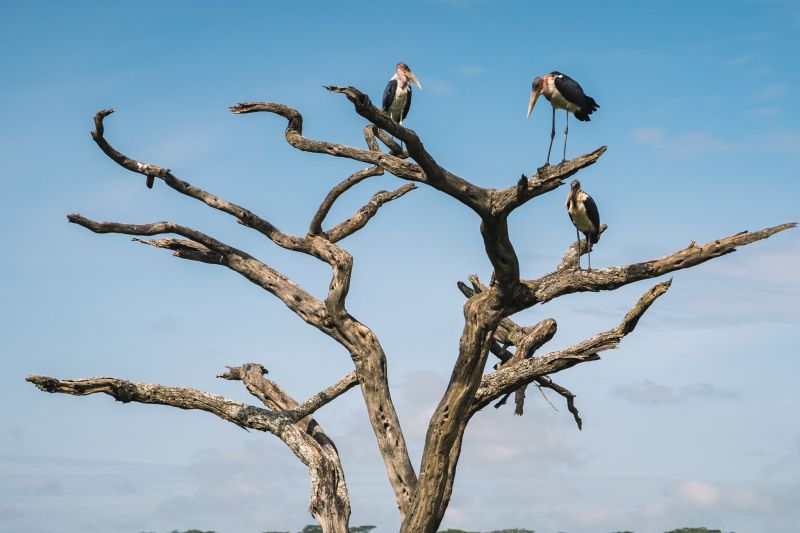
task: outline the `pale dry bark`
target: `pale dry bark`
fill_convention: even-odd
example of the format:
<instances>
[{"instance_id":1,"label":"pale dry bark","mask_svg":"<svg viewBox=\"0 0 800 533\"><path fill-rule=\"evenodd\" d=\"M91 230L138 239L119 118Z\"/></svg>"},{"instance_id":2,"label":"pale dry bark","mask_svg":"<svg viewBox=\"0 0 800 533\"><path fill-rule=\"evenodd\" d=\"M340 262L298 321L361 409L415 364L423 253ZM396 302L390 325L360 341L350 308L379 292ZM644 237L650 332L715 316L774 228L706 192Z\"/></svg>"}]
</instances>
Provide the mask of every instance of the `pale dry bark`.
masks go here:
<instances>
[{"instance_id":1,"label":"pale dry bark","mask_svg":"<svg viewBox=\"0 0 800 533\"><path fill-rule=\"evenodd\" d=\"M186 409L204 410L245 429L252 429L271 433L281 439L308 468L311 481L311 495L308 511L320 522L325 532L347 533L350 504L341 463L335 447L319 425L310 415L315 411L356 385L357 381L354 373L349 374L330 387L301 404L297 403L276 384L264 378L265 369L256 363L230 369L219 377L244 381L248 389L269 408L260 408L194 389L135 382L121 379L102 377L71 380L61 380L45 376L31 375L26 379L45 392L62 393L82 396L99 393L104 393L124 403L132 402L164 405Z\"/></svg>"},{"instance_id":2,"label":"pale dry bark","mask_svg":"<svg viewBox=\"0 0 800 533\"><path fill-rule=\"evenodd\" d=\"M223 266L233 270L280 299L293 312L343 346L354 363L355 373L300 405L289 397L277 384L265 379L259 364L233 368L221 377L241 380L269 409L245 406L188 389L172 389L157 385L137 384L134 396L128 381L103 378L67 382L36 375L28 378L44 390L82 394L123 390L121 399L208 410L233 423L268 431L276 416L287 423L273 427L290 447L305 446L302 457L312 475L311 508L326 531L346 531L349 503L336 448L309 417L314 411L358 382L401 516L403 533L435 533L449 504L465 430L471 417L480 409L517 391L516 412L521 415L525 387L531 383L561 394L580 429L582 423L571 391L555 383L550 375L580 363L599 359L599 352L616 347L654 301L668 289L670 281L657 284L642 296L618 326L567 348L536 356L536 352L554 336L557 325L552 317L526 328L509 319L512 314L572 292L609 290L699 264L796 225L791 223L751 233L746 232L698 246L694 245L656 260L587 272L577 268L579 257L586 252L585 239L572 244L555 270L535 280L521 280L519 262L508 232L507 216L534 198L560 187L568 177L598 161L607 148L603 147L556 166L545 166L501 189L483 188L447 170L436 161L413 130L400 126L372 105L368 97L355 88L330 86L327 90L345 95L359 115L369 122L363 131L367 149L307 138L303 134L303 117L297 110L272 102L241 103L230 108L234 114L269 113L286 118L285 141L299 150L349 159L369 164L334 186L314 213L305 236L292 235L282 231L261 216L181 180L169 169L135 160L114 149L105 139L103 121L113 110L100 110L95 116L94 139L102 151L121 166L146 177L149 188L157 178L176 191L234 217L236 221L261 233L278 246L317 258L332 267L331 282L325 299L317 299L283 274L251 256L204 233L168 221L137 225L94 221L79 215L70 215L69 220L98 233L118 233L159 238L134 240L171 251L179 258ZM385 203L414 190L416 183L425 184L466 205L478 215L485 251L495 271L488 287L472 276L472 288L459 284L467 299L464 305L465 320L450 381L430 420L419 475L414 471L389 390L386 357L375 333L348 313L346 305L354 258L336 243L364 227ZM393 191L380 191L350 218L323 230L324 222L337 199L356 184L387 172L409 183ZM494 372L483 373L490 352L501 358ZM163 393L161 402L150 402L154 389ZM378 139L389 149L388 154L380 149ZM405 151L394 139L404 141Z\"/></svg>"}]
</instances>

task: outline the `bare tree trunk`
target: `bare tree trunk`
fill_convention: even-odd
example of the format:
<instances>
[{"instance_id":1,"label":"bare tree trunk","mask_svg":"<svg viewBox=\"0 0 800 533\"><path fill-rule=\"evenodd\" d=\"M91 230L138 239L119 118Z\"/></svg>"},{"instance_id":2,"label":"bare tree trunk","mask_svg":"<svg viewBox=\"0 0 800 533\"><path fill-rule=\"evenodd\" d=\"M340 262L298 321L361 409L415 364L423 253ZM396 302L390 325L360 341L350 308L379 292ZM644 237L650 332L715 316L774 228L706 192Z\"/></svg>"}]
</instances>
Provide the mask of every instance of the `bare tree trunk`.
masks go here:
<instances>
[{"instance_id":1,"label":"bare tree trunk","mask_svg":"<svg viewBox=\"0 0 800 533\"><path fill-rule=\"evenodd\" d=\"M308 467L311 483L309 509L326 533L347 533L350 503L341 462L334 443L310 415L358 383L401 516L401 533L435 533L444 516L452 493L465 430L473 414L495 401L497 408L516 392L516 414L523 414L524 388L531 383L563 396L580 430L582 423L572 392L554 382L551 375L578 364L599 359L599 352L617 347L656 299L667 291L672 280L662 281L647 290L615 328L599 333L569 347L534 356L553 337L558 323L550 317L532 326L520 326L510 318L513 314L567 294L617 289L628 284L697 265L797 225L788 223L754 232L743 232L701 245L692 242L688 247L652 261L587 271L575 269L589 245L583 239L571 245L553 271L531 280L520 279L519 261L508 233L507 216L534 198L559 188L568 177L598 161L606 147L554 166L547 165L501 189L482 188L440 166L413 131L399 125L372 105L370 99L356 88L329 86L327 90L346 95L357 113L370 123L364 128L365 149L306 138L302 133L303 117L298 111L274 102L239 103L230 110L237 114L264 112L280 115L288 121L284 137L296 149L359 161L369 165L334 185L312 217L306 235L289 235L252 211L205 191L175 176L170 169L138 161L114 149L105 138L103 121L114 110L100 110L94 117L93 139L107 156L124 168L145 177L148 188L160 179L171 189L225 213L283 248L308 255L331 266L331 281L325 298L320 300L280 272L243 251L196 230L169 221L137 225L95 221L78 214L69 215L68 220L94 232L133 235L136 242L173 251L174 257L228 268L279 299L300 318L346 348L356 370L300 404L276 383L265 378L266 368L254 363L231 368L219 377L243 382L249 392L265 406L257 407L196 390L110 378L67 380L35 375L26 378L43 391L82 395L104 393L121 401L169 405L183 409L201 409L237 425L274 434ZM414 470L390 392L386 354L373 331L349 314L346 307L354 259L337 243L365 227L382 206L414 190L414 183L422 183L466 205L478 215L484 248L495 272L488 287L471 275L472 288L458 283L466 297L463 328L450 381L429 423L419 475ZM356 184L385 172L410 182L393 191L379 191L351 217L325 230L322 226L337 199ZM485 372L490 352L501 359L492 372ZM392 138L400 139L407 147L405 151ZM390 149L381 151L378 140Z\"/></svg>"}]
</instances>

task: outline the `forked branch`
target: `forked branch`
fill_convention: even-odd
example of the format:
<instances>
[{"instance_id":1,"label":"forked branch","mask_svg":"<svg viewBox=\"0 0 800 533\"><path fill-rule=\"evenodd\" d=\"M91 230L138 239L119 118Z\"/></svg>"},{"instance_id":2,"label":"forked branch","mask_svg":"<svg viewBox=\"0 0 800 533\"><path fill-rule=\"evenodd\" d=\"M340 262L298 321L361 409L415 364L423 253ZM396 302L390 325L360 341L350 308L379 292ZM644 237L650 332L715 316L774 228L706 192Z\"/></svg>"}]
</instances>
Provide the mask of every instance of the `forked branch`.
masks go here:
<instances>
[{"instance_id":1,"label":"forked branch","mask_svg":"<svg viewBox=\"0 0 800 533\"><path fill-rule=\"evenodd\" d=\"M665 293L671 284L671 279L657 284L647 291L628 312L619 325L612 329L601 333L567 348L536 357L524 360L515 365L502 368L484 376L476 393L473 410L478 411L497 398L535 380L539 377L550 375L584 362L598 360L600 351L616 348L625 336L633 331L639 320L656 299Z\"/></svg>"},{"instance_id":2,"label":"forked branch","mask_svg":"<svg viewBox=\"0 0 800 533\"><path fill-rule=\"evenodd\" d=\"M124 403L132 402L163 405L187 409L196 409L206 411L243 428L269 432L280 438L309 469L311 480L311 493L309 511L320 523L326 533L347 533L350 510L349 497L338 453L332 442L313 419L307 416L296 419L279 407L296 411L298 404L275 384L272 394L277 400L269 403L271 410L252 406L216 395L192 389L136 382L114 378L91 378L72 380L61 380L47 376L31 375L26 379L41 390L52 393L63 393L83 396L98 393L107 394ZM262 366L254 364L236 368L237 375L244 376L247 372L261 375ZM339 386L337 396L346 390Z\"/></svg>"},{"instance_id":3,"label":"forked branch","mask_svg":"<svg viewBox=\"0 0 800 533\"><path fill-rule=\"evenodd\" d=\"M654 278L670 272L695 266L714 258L734 252L739 247L767 238L776 233L795 227L798 223L792 222L754 232L744 231L737 234L700 245L692 244L686 248L658 259L622 266L589 271L560 269L535 280L524 281L516 302L514 312L531 306L538 303L543 303L563 295L578 292L592 292L612 290L637 281Z\"/></svg>"}]
</instances>

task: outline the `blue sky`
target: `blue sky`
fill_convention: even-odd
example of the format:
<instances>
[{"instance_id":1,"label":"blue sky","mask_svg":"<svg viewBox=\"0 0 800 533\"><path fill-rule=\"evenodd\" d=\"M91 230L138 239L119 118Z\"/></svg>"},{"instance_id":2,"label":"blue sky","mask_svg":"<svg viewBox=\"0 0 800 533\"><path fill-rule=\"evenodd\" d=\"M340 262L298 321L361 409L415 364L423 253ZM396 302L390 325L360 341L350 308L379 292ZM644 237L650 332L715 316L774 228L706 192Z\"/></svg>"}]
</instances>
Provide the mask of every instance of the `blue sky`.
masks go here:
<instances>
[{"instance_id":1,"label":"blue sky","mask_svg":"<svg viewBox=\"0 0 800 533\"><path fill-rule=\"evenodd\" d=\"M118 168L90 140L91 116L102 107L117 108L106 124L109 142L132 157L169 167L181 178L255 211L286 231L302 233L324 194L358 165L295 151L284 142L280 117L231 115L226 107L241 101L276 100L303 112L307 136L359 145L363 121L344 98L322 90L324 84L355 85L378 100L397 60L407 61L422 83L407 121L443 165L482 186L507 186L544 163L551 112L542 100L528 121L525 114L532 77L557 69L577 79L601 107L589 123L572 122L568 156L608 145L602 160L579 175L609 227L592 257L598 268L655 258L695 242L798 220L800 10L795 2L525 2L433 0L398 3L160 2L0 2L0 176L7 201L0 215L3 230L2 397L4 431L0 433L0 533L168 531L196 527L231 533L300 528L307 523L308 479L301 464L272 435L250 434L203 413L116 403L107 397L75 398L42 394L23 380L31 372L66 377L107 376L199 388L247 402L251 398L236 384L215 379L225 366L258 360L295 398L304 399L351 369L342 349L297 319L276 300L230 272L184 261L113 235L98 236L66 222L68 212L134 224L169 219L199 229L249 251L321 296L328 282L326 267L276 248L217 212ZM442 526L481 529L526 527L540 532L592 533L625 529L646 533L695 524L732 531L793 532L800 521L800 440L797 342L800 236L795 229L675 276L673 285L617 350L556 377L575 393L586 425L580 433L556 397L557 412L532 392L523 418L489 408L469 428L450 510ZM391 383L414 459L418 461L428 417L438 401L455 357L464 301L454 285L471 273L490 277L474 213L432 190L422 188L386 206L365 229L342 243L357 259L348 309L377 332L388 354ZM379 532L397 531L398 517L358 392L352 391L317 416L341 450L353 504L353 524L376 523ZM526 278L549 272L574 238L561 189L531 202L512 216L510 231ZM553 316L560 329L547 348L556 349L615 325L648 284L640 283L612 293L568 296L514 317L524 325ZM334 207L329 222L345 219L378 189L400 187L399 179L383 176L357 186ZM553 153L560 153L562 113Z\"/></svg>"}]
</instances>

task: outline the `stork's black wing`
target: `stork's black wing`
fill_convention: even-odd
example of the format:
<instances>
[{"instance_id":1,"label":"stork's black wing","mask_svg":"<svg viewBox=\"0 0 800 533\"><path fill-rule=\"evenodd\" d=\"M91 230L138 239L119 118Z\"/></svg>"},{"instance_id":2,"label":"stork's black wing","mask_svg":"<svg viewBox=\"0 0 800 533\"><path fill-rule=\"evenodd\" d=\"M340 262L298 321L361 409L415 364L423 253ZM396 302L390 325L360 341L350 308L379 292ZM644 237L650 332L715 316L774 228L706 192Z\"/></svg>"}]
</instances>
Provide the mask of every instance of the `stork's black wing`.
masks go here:
<instances>
[{"instance_id":1,"label":"stork's black wing","mask_svg":"<svg viewBox=\"0 0 800 533\"><path fill-rule=\"evenodd\" d=\"M581 86L574 80L568 76L563 74L554 72L554 81L556 88L568 101L577 105L582 105L585 98L585 94Z\"/></svg>"},{"instance_id":2,"label":"stork's black wing","mask_svg":"<svg viewBox=\"0 0 800 533\"><path fill-rule=\"evenodd\" d=\"M402 116L402 119L405 119L409 112L412 98L412 94L413 92L410 86L409 86L407 94L406 101Z\"/></svg>"},{"instance_id":3,"label":"stork's black wing","mask_svg":"<svg viewBox=\"0 0 800 533\"><path fill-rule=\"evenodd\" d=\"M596 204L592 198L587 193L584 202L586 213L593 226L596 228L596 232L588 236L593 244L598 243L600 232L600 222L599 211Z\"/></svg>"},{"instance_id":4,"label":"stork's black wing","mask_svg":"<svg viewBox=\"0 0 800 533\"><path fill-rule=\"evenodd\" d=\"M586 121L590 120L589 115L595 111L599 107L593 98L586 96L581 86L574 80L568 76L554 71L554 82L556 88L566 100L579 106L580 110L576 111L575 115L579 120Z\"/></svg>"},{"instance_id":5,"label":"stork's black wing","mask_svg":"<svg viewBox=\"0 0 800 533\"><path fill-rule=\"evenodd\" d=\"M396 92L397 86L397 82L395 79L391 79L387 84L383 94L382 109L385 113L389 108L394 99Z\"/></svg>"}]
</instances>

